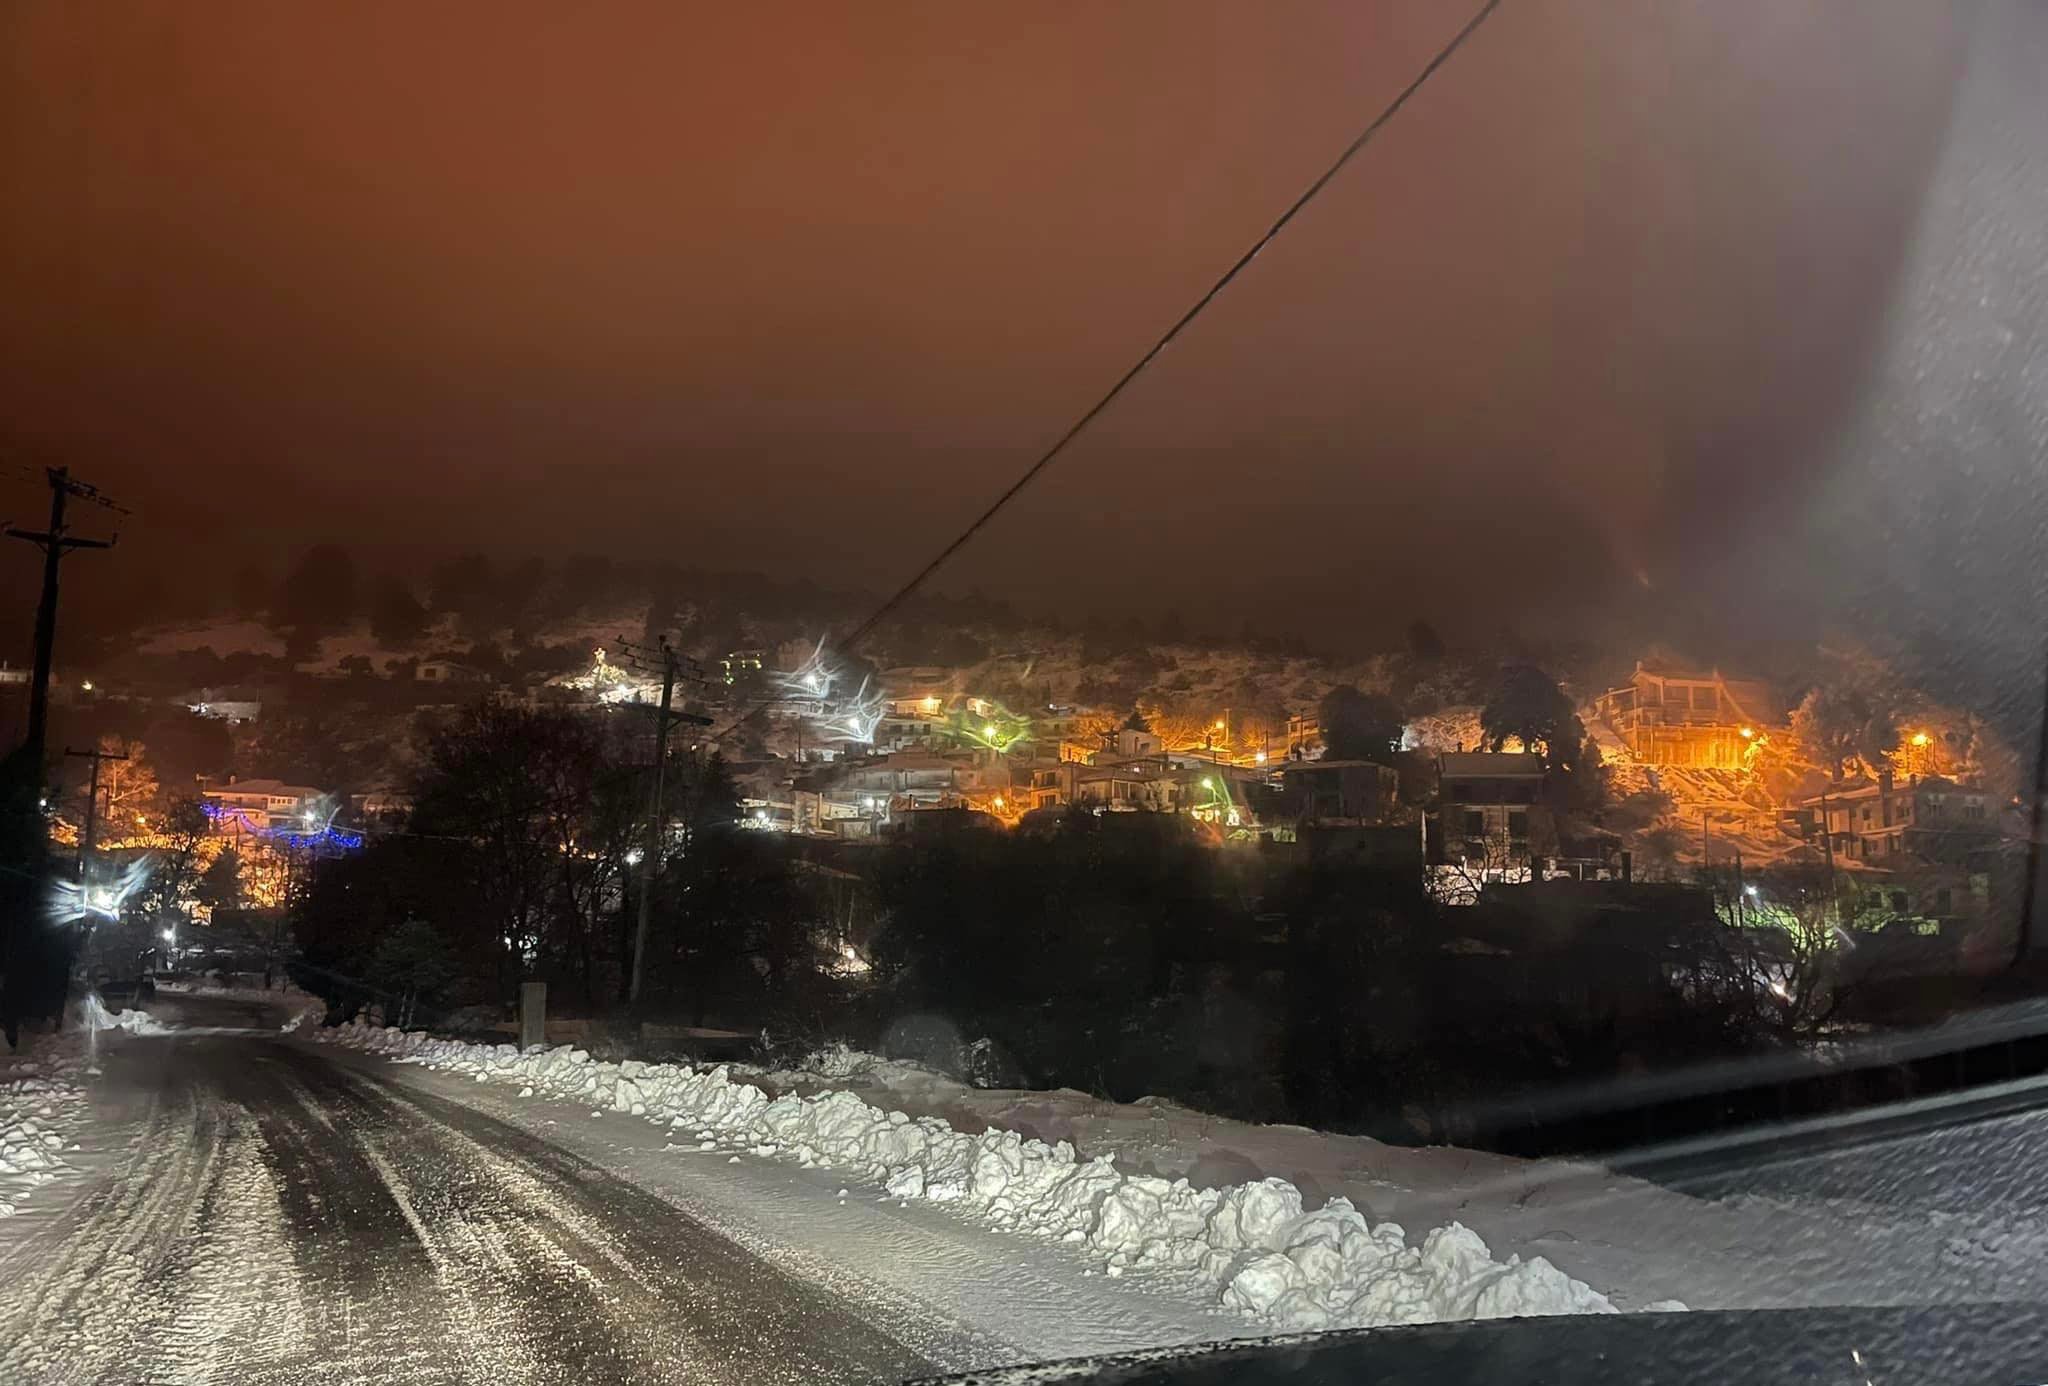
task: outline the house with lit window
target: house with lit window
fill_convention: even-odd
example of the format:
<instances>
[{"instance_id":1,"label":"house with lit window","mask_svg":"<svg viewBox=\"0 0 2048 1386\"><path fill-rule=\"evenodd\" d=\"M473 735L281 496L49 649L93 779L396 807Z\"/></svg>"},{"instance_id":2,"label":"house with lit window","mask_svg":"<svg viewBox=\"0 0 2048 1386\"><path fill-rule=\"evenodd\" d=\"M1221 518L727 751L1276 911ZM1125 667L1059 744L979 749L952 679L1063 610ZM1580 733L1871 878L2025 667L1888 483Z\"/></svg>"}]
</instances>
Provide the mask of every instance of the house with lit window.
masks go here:
<instances>
[{"instance_id":1,"label":"house with lit window","mask_svg":"<svg viewBox=\"0 0 2048 1386\"><path fill-rule=\"evenodd\" d=\"M1825 834L1826 846L1837 860L1857 862L1878 862L1907 855L1930 861L1965 862L1998 837L1997 808L1985 791L1941 777L1923 777L1900 782L1888 774L1876 780L1858 780L1804 800L1800 807L1808 812L1817 832Z\"/></svg>"},{"instance_id":2,"label":"house with lit window","mask_svg":"<svg viewBox=\"0 0 2048 1386\"><path fill-rule=\"evenodd\" d=\"M326 795L322 790L309 786L291 784L274 779L239 779L232 776L226 784L203 789L203 797L216 831L231 834L238 830L264 832L272 830L301 831L324 821Z\"/></svg>"},{"instance_id":3,"label":"house with lit window","mask_svg":"<svg viewBox=\"0 0 2048 1386\"><path fill-rule=\"evenodd\" d=\"M1769 686L1757 680L1729 678L1717 670L1689 671L1638 662L1628 683L1597 696L1592 711L1625 743L1638 761L1648 765L1739 770L1755 737L1783 722L1783 709Z\"/></svg>"},{"instance_id":4,"label":"house with lit window","mask_svg":"<svg viewBox=\"0 0 2048 1386\"><path fill-rule=\"evenodd\" d=\"M1182 787L1179 777L1165 766L1162 760L1146 758L1114 763L1089 765L1070 764L1067 768L1073 803L1115 812L1175 812L1181 803Z\"/></svg>"}]
</instances>

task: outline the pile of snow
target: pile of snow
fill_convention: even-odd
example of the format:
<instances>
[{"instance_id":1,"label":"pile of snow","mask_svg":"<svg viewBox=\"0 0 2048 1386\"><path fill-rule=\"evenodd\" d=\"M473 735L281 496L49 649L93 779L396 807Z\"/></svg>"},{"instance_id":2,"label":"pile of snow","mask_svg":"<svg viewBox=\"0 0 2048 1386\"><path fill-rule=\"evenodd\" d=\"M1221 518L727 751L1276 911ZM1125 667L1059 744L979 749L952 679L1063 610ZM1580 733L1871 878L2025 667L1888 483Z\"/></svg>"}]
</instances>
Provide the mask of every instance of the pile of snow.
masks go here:
<instances>
[{"instance_id":1,"label":"pile of snow","mask_svg":"<svg viewBox=\"0 0 2048 1386\"><path fill-rule=\"evenodd\" d=\"M326 1012L326 1003L317 997L304 996L280 1027L281 1033L293 1033L306 1026L317 1027L324 1019Z\"/></svg>"},{"instance_id":2,"label":"pile of snow","mask_svg":"<svg viewBox=\"0 0 2048 1386\"><path fill-rule=\"evenodd\" d=\"M13 1215L24 1197L68 1168L58 1154L69 1142L69 1131L83 1119L84 1093L81 1079L87 1065L68 1036L50 1036L12 1058L0 1059L0 1219Z\"/></svg>"},{"instance_id":3,"label":"pile of snow","mask_svg":"<svg viewBox=\"0 0 2048 1386\"><path fill-rule=\"evenodd\" d=\"M96 993L88 993L79 1009L80 1024L88 1031L124 1030L136 1035L161 1035L170 1033L177 1028L163 1023L141 1010L108 1011Z\"/></svg>"},{"instance_id":4,"label":"pile of snow","mask_svg":"<svg viewBox=\"0 0 2048 1386\"><path fill-rule=\"evenodd\" d=\"M1108 1157L1083 1160L1066 1140L1051 1144L993 1127L970 1137L938 1118L878 1109L845 1090L776 1097L732 1077L726 1066L593 1062L586 1051L565 1046L522 1053L514 1044L481 1045L353 1023L321 1034L319 1038L484 1080L521 1084L523 1095L574 1100L695 1133L699 1149L739 1148L851 1173L885 1189L890 1197L944 1203L996 1229L1066 1242L1100 1259L1107 1275L1141 1272L1190 1280L1210 1299L1280 1328L1312 1330L1521 1315L1615 1312L1610 1300L1540 1258L1495 1260L1479 1236L1456 1222L1432 1230L1415 1246L1397 1223L1374 1223L1341 1196L1309 1211L1297 1186L1274 1177L1214 1188L1118 1171ZM850 1051L823 1057L820 1067L857 1063Z\"/></svg>"}]
</instances>

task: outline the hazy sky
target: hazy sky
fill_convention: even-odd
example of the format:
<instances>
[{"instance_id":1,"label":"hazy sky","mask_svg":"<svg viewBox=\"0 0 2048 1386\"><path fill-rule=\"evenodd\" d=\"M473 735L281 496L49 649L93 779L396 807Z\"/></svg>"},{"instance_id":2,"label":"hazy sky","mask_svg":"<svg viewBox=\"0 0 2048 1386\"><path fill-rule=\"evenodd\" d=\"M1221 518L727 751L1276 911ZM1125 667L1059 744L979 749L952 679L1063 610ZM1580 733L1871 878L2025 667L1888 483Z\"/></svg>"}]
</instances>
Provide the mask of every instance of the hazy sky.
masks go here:
<instances>
[{"instance_id":1,"label":"hazy sky","mask_svg":"<svg viewBox=\"0 0 2048 1386\"><path fill-rule=\"evenodd\" d=\"M128 556L72 565L94 587L176 549L213 555L329 537L396 554L422 545L629 553L888 587L916 568L1084 408L1323 167L1471 12L1450 0L797 5L249 0L8 1L0 10L0 438L14 459L64 461L137 507ZM1927 0L1507 0L1480 34L1095 431L948 575L1016 599L1189 610L1385 628L1422 613L1455 630L1558 621L1623 589L1685 594L1754 534L1821 496L1851 388L1876 358L1965 64L1964 11ZM0 517L34 514L34 489L0 476ZM33 574L27 552L7 556L6 591Z\"/></svg>"}]
</instances>

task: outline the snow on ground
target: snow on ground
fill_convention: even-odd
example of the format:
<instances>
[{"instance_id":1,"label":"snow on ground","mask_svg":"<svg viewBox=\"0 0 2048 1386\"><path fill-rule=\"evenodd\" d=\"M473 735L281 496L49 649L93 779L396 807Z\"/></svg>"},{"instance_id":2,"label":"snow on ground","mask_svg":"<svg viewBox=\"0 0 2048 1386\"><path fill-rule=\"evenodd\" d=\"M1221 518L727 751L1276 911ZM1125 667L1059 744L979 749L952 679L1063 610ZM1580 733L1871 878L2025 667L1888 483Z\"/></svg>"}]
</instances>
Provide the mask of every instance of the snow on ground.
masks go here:
<instances>
[{"instance_id":1,"label":"snow on ground","mask_svg":"<svg viewBox=\"0 0 2048 1386\"><path fill-rule=\"evenodd\" d=\"M173 996L184 995L235 999L279 1008L285 1018L280 1028L289 1033L307 1024L317 1024L325 1017L326 1005L323 1000L288 983L267 987L256 985L245 986L205 980L171 980L159 979L156 984L158 991Z\"/></svg>"},{"instance_id":2,"label":"snow on ground","mask_svg":"<svg viewBox=\"0 0 2048 1386\"><path fill-rule=\"evenodd\" d=\"M0 1218L11 1217L34 1190L67 1171L61 1152L78 1149L73 1137L89 1116L85 1080L96 1073L98 1035L110 1030L139 1034L162 1034L171 1029L140 1011L107 1012L96 996L88 996L72 1024L58 1032L23 1037L20 1051L0 1059Z\"/></svg>"},{"instance_id":3,"label":"snow on ground","mask_svg":"<svg viewBox=\"0 0 2048 1386\"><path fill-rule=\"evenodd\" d=\"M284 653L284 638L261 622L247 619L235 619L161 628L144 632L137 647L138 653L149 655L175 654L207 648L224 657L237 654L279 656Z\"/></svg>"},{"instance_id":4,"label":"snow on ground","mask_svg":"<svg viewBox=\"0 0 2048 1386\"><path fill-rule=\"evenodd\" d=\"M86 1065L83 1049L67 1034L26 1041L22 1052L0 1062L0 1218L13 1216L22 1200L66 1169L60 1153L69 1142L69 1131L84 1115L83 1071Z\"/></svg>"},{"instance_id":5,"label":"snow on ground","mask_svg":"<svg viewBox=\"0 0 2048 1386\"><path fill-rule=\"evenodd\" d=\"M176 1027L162 1023L143 1010L108 1011L97 994L88 993L80 1007L80 1023L83 1029L89 1032L120 1030L139 1035L161 1035L171 1033Z\"/></svg>"},{"instance_id":6,"label":"snow on ground","mask_svg":"<svg viewBox=\"0 0 2048 1386\"><path fill-rule=\"evenodd\" d=\"M518 1083L523 1097L571 1098L669 1126L701 1150L734 1148L836 1171L885 1190L888 1197L942 1204L993 1229L1058 1241L1096 1259L1110 1278L1137 1273L1165 1286L1184 1288L1278 1329L1319 1329L1520 1315L1614 1311L1610 1300L1540 1257L1495 1259L1477 1234L1454 1220L1435 1227L1414 1244L1398 1223L1372 1220L1345 1196L1306 1200L1298 1185L1272 1176L1209 1184L1122 1169L1109 1154L1083 1158L1069 1140L1048 1141L992 1125L970 1136L942 1117L879 1108L844 1090L774 1095L721 1067L593 1062L585 1051L565 1046L522 1054L513 1044L480 1045L356 1023L319 1033L318 1038L490 1082Z\"/></svg>"},{"instance_id":7,"label":"snow on ground","mask_svg":"<svg viewBox=\"0 0 2048 1386\"><path fill-rule=\"evenodd\" d=\"M1128 1173L1218 1187L1280 1176L1313 1200L1343 1198L1370 1218L1411 1227L1464 1226L1490 1246L1547 1262L1625 1311L1658 1308L1677 1302L1702 1310L2048 1297L2048 1235L2035 1211L1972 1194L1944 1204L1927 1196L1941 1187L1953 1155L1894 1154L1883 1169L1914 1197L1877 1205L1866 1199L1765 1196L1755 1192L1701 1199L1585 1161L1532 1161L1455 1147L1407 1147L1287 1125L1257 1125L1220 1118L1153 1097L1119 1104L1074 1091L978 1090L921 1066L835 1046L815 1053L794 1071L737 1071L778 1094L850 1090L879 1105L973 1129L991 1125L1046 1141L1065 1142ZM2030 1012L2009 1019L2020 1030L2039 1031ZM1929 1039L1930 1049L1959 1043L1948 1034ZM2031 1161L2007 1155L2010 1169L2031 1168ZM2018 1174L1985 1179L1979 1183L2016 1183Z\"/></svg>"}]
</instances>

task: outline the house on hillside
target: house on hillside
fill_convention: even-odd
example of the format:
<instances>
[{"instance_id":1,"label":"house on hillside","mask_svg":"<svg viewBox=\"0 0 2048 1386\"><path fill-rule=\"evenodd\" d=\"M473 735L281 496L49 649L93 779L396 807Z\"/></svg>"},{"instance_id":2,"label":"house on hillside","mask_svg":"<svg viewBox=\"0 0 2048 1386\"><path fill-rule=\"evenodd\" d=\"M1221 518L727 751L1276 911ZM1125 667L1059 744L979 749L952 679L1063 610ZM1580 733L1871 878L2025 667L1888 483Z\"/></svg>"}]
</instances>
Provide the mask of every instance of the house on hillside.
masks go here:
<instances>
[{"instance_id":1,"label":"house on hillside","mask_svg":"<svg viewBox=\"0 0 2048 1386\"><path fill-rule=\"evenodd\" d=\"M1112 811L1175 812L1179 806L1182 790L1180 779L1159 760L1140 758L1118 763L1068 767L1073 802Z\"/></svg>"},{"instance_id":2,"label":"house on hillside","mask_svg":"<svg viewBox=\"0 0 2048 1386\"><path fill-rule=\"evenodd\" d=\"M491 682L491 676L487 672L472 665L445 658L424 659L414 667L414 678L421 682L444 684L477 684Z\"/></svg>"},{"instance_id":3,"label":"house on hillside","mask_svg":"<svg viewBox=\"0 0 2048 1386\"><path fill-rule=\"evenodd\" d=\"M1451 752L1437 758L1438 784L1437 809L1430 836L1432 864L1456 864L1487 871L1527 870L1536 857L1555 851L1556 831L1548 809L1538 802L1547 770L1542 756L1526 753Z\"/></svg>"},{"instance_id":4,"label":"house on hillside","mask_svg":"<svg viewBox=\"0 0 2048 1386\"><path fill-rule=\"evenodd\" d=\"M1280 813L1301 823L1385 824L1398 814L1399 773L1392 767L1364 760L1324 759L1286 762L1277 769L1281 780Z\"/></svg>"},{"instance_id":5,"label":"house on hillside","mask_svg":"<svg viewBox=\"0 0 2048 1386\"><path fill-rule=\"evenodd\" d=\"M1593 703L1594 712L1627 745L1638 761L1651 765L1719 769L1741 769L1748 747L1759 731L1783 721L1783 709L1769 686L1756 680L1728 678L1715 669L1703 672L1654 667L1639 661L1629 682L1600 695Z\"/></svg>"},{"instance_id":6,"label":"house on hillside","mask_svg":"<svg viewBox=\"0 0 2048 1386\"><path fill-rule=\"evenodd\" d=\"M1917 778L1901 784L1887 775L1876 781L1860 780L1804 800L1800 806L1826 838L1826 845L1837 860L1872 862L1899 856L1962 863L1999 839L1997 809L1987 792L1940 777Z\"/></svg>"},{"instance_id":7,"label":"house on hillside","mask_svg":"<svg viewBox=\"0 0 2048 1386\"><path fill-rule=\"evenodd\" d=\"M322 803L326 796L322 790L309 786L291 784L274 779L239 779L232 776L226 784L203 789L203 799L217 832L233 834L237 829L259 831L302 831L319 826L324 818Z\"/></svg>"}]
</instances>

